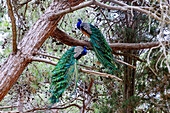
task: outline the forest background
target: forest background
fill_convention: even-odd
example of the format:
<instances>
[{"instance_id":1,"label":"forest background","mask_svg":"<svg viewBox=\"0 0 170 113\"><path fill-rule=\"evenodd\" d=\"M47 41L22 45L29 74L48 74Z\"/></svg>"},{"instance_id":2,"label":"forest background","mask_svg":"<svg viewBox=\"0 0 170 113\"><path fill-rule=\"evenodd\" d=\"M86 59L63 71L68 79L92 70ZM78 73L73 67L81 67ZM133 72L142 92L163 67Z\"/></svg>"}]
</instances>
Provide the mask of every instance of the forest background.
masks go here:
<instances>
[{"instance_id":1,"label":"forest background","mask_svg":"<svg viewBox=\"0 0 170 113\"><path fill-rule=\"evenodd\" d=\"M121 112L125 113L138 112L170 112L169 104L170 92L169 88L170 60L170 50L169 45L170 35L169 31L170 17L170 4L168 0L161 1L149 0L90 0L51 0L47 1L43 0L1 0L0 7L0 80L0 111L33 112L87 112L106 113ZM79 60L79 80L76 93L70 97L71 88L74 84L68 88L61 98L60 102L48 109L50 96L49 89L51 81L52 72L60 57L72 46L88 46L88 54ZM109 75L101 64L99 64L89 42L89 39L76 28L78 18L81 18L83 22L90 23L100 29L113 51L112 52L116 59L123 62L118 67L120 72L113 75Z\"/></svg>"}]
</instances>

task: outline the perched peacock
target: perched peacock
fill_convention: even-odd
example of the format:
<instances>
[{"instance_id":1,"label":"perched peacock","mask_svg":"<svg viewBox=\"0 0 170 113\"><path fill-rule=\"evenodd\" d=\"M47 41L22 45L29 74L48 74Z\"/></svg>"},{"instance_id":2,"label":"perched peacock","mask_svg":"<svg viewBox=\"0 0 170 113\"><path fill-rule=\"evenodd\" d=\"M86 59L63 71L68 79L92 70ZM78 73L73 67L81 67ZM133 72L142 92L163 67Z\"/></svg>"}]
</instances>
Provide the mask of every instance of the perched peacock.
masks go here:
<instances>
[{"instance_id":1,"label":"perched peacock","mask_svg":"<svg viewBox=\"0 0 170 113\"><path fill-rule=\"evenodd\" d=\"M99 29L94 26L90 23L81 23L83 22L79 19L78 18L77 28L80 30L86 35L90 38L90 40L93 50L94 50L97 57L99 61L99 62L103 64L105 68L109 69L110 71L109 73L113 74L115 71L119 71L116 66L117 65L113 65L116 63L117 63L117 62L111 53L112 51L112 50L106 41L103 35Z\"/></svg>"},{"instance_id":2,"label":"perched peacock","mask_svg":"<svg viewBox=\"0 0 170 113\"><path fill-rule=\"evenodd\" d=\"M57 64L53 72L53 76L51 78L51 82L50 91L52 94L51 98L50 99L52 104L53 104L59 101L59 97L61 97L63 93L69 85L73 82L72 79L73 77L75 83L74 88L72 92L74 92L75 89L77 84L78 79L78 75L77 62L82 56L86 55L87 51L85 47L84 48L80 46L75 46L77 47L73 47L65 52L65 53L61 58Z\"/></svg>"}]
</instances>

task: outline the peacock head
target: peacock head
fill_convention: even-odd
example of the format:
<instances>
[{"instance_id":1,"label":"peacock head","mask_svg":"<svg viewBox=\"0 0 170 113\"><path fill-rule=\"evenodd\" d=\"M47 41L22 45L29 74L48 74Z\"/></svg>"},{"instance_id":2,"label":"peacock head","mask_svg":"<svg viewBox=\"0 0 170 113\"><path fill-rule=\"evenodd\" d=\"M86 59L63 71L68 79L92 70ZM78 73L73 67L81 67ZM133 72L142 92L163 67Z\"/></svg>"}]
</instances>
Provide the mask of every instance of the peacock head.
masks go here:
<instances>
[{"instance_id":1,"label":"peacock head","mask_svg":"<svg viewBox=\"0 0 170 113\"><path fill-rule=\"evenodd\" d=\"M80 29L80 24L82 23L81 19L78 19L77 28Z\"/></svg>"}]
</instances>

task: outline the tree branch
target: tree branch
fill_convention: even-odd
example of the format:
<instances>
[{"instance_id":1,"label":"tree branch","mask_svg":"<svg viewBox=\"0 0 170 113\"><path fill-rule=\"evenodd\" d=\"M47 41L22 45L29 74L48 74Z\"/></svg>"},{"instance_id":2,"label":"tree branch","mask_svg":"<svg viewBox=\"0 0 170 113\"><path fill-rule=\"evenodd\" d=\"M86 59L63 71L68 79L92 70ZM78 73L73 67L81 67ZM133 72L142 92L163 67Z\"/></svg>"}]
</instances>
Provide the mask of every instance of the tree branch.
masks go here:
<instances>
[{"instance_id":1,"label":"tree branch","mask_svg":"<svg viewBox=\"0 0 170 113\"><path fill-rule=\"evenodd\" d=\"M92 47L89 41L79 40L72 37L68 35L68 34L57 28L56 28L52 34L50 35L53 37L57 39L57 40L62 42L67 45L72 46L87 46L88 48L89 49L90 49L91 51ZM147 49L158 46L161 43L159 42L150 42L146 43L111 43L109 44L113 51L114 50L134 50ZM166 42L163 42L167 47L168 45L170 42L170 41L164 41Z\"/></svg>"},{"instance_id":2,"label":"tree branch","mask_svg":"<svg viewBox=\"0 0 170 113\"><path fill-rule=\"evenodd\" d=\"M48 13L53 12L57 12L61 10L65 9L71 6L78 5L85 0L68 0L72 3L67 3L69 2L65 0L56 0L56 2L53 2L44 13L30 28L26 35L25 34L22 40L18 45L17 47L19 50L15 55L11 53L3 64L0 70L0 101L2 100L13 85L18 79L26 67L30 62L31 57L35 51L35 50L39 50L39 49L41 46L54 30L62 17L63 16L58 16L56 21L49 21L44 19Z\"/></svg>"},{"instance_id":3,"label":"tree branch","mask_svg":"<svg viewBox=\"0 0 170 113\"><path fill-rule=\"evenodd\" d=\"M140 57L133 54L129 54L121 53L113 52L113 54L118 55L131 57L141 62L146 62L146 61L139 58Z\"/></svg>"},{"instance_id":4,"label":"tree branch","mask_svg":"<svg viewBox=\"0 0 170 113\"><path fill-rule=\"evenodd\" d=\"M51 35L53 37L57 39L57 40L62 42L67 45L72 46L86 46L89 48L87 49L92 49L92 47L89 41L79 40L72 37L58 28L57 27Z\"/></svg>"},{"instance_id":5,"label":"tree branch","mask_svg":"<svg viewBox=\"0 0 170 113\"><path fill-rule=\"evenodd\" d=\"M24 111L27 112L32 112L37 110L41 110L54 109L66 109L70 107L74 106L80 109L81 107L79 105L75 104L70 104L70 105L63 107L55 107L47 108L49 107L39 108L35 108L30 110Z\"/></svg>"},{"instance_id":6,"label":"tree branch","mask_svg":"<svg viewBox=\"0 0 170 113\"><path fill-rule=\"evenodd\" d=\"M12 8L11 0L7 0L8 12L9 16L11 20L12 27L13 41L13 54L16 54L17 50L17 44L16 43L17 37L16 24L14 14Z\"/></svg>"},{"instance_id":7,"label":"tree branch","mask_svg":"<svg viewBox=\"0 0 170 113\"><path fill-rule=\"evenodd\" d=\"M115 10L119 10L124 11L132 10L132 9L140 12L145 14L149 15L155 19L159 21L162 21L162 18L159 17L155 14L150 11L145 10L140 8L141 7L135 6L131 6L127 5L122 7L123 6L113 6L107 5L97 1L95 1L94 4L99 6L102 7L109 9ZM168 20L166 21L164 22L169 25L170 23Z\"/></svg>"},{"instance_id":8,"label":"tree branch","mask_svg":"<svg viewBox=\"0 0 170 113\"><path fill-rule=\"evenodd\" d=\"M136 67L132 65L129 64L129 63L116 59L117 62L124 64L130 67L131 68L136 69Z\"/></svg>"},{"instance_id":9,"label":"tree branch","mask_svg":"<svg viewBox=\"0 0 170 113\"><path fill-rule=\"evenodd\" d=\"M1 109L6 109L18 107L20 106L3 106L1 107L0 108Z\"/></svg>"},{"instance_id":10,"label":"tree branch","mask_svg":"<svg viewBox=\"0 0 170 113\"><path fill-rule=\"evenodd\" d=\"M38 51L34 52L35 55L40 55L52 58L59 60L60 58L50 55L43 53L42 53Z\"/></svg>"},{"instance_id":11,"label":"tree branch","mask_svg":"<svg viewBox=\"0 0 170 113\"><path fill-rule=\"evenodd\" d=\"M46 59L33 57L29 60L34 61L35 61L47 63L55 66L57 63Z\"/></svg>"},{"instance_id":12,"label":"tree branch","mask_svg":"<svg viewBox=\"0 0 170 113\"><path fill-rule=\"evenodd\" d=\"M52 12L47 15L46 15L48 19L48 20L52 21L57 19L55 18L59 16L59 15L63 15L77 10L91 5L95 5L109 9L114 10L126 11L130 10L129 11L133 9L133 10L138 11L140 12L148 15L159 21L162 21L162 18L157 16L154 12L153 14L152 12L141 8L137 6L130 6L126 4L113 1L111 2L114 2L122 6L112 6L104 4L95 0L91 0L91 1L86 2L78 6L68 8L64 10L57 12L58 13ZM170 24L170 21L169 23L168 18L165 18L168 20L164 22L167 24Z\"/></svg>"},{"instance_id":13,"label":"tree branch","mask_svg":"<svg viewBox=\"0 0 170 113\"><path fill-rule=\"evenodd\" d=\"M89 70L83 69L80 68L80 71L86 73L94 75L99 75L103 77L114 79L115 79L121 82L122 80L122 79L113 75L105 73L97 72Z\"/></svg>"},{"instance_id":14,"label":"tree branch","mask_svg":"<svg viewBox=\"0 0 170 113\"><path fill-rule=\"evenodd\" d=\"M82 72L91 74L95 75L99 75L107 78L111 78L114 79L112 78L119 80L117 81L121 81L123 80L113 75L105 73L97 72L89 70L79 68L81 69L78 69ZM35 61L47 63L52 65L56 66L57 63L49 60L48 59L38 58L33 57L29 60L31 61Z\"/></svg>"},{"instance_id":15,"label":"tree branch","mask_svg":"<svg viewBox=\"0 0 170 113\"><path fill-rule=\"evenodd\" d=\"M91 92L91 87L92 89L93 83L94 81L92 77L90 77L91 81L88 89L88 92Z\"/></svg>"},{"instance_id":16,"label":"tree branch","mask_svg":"<svg viewBox=\"0 0 170 113\"><path fill-rule=\"evenodd\" d=\"M59 16L59 15L63 15L77 10L80 9L84 8L85 7L89 6L93 4L93 0L83 3L80 5L73 7L68 8L64 10L62 10L56 13L52 12L47 15L46 15L48 19L48 20L52 21L57 19L55 18Z\"/></svg>"}]
</instances>

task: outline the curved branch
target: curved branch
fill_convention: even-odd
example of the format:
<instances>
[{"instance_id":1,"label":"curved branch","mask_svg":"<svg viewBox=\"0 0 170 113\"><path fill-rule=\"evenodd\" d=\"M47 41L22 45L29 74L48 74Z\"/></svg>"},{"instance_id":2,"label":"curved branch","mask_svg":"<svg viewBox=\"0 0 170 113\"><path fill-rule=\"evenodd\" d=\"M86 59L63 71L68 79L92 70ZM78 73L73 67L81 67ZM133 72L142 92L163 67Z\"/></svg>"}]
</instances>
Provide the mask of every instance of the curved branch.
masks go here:
<instances>
[{"instance_id":1,"label":"curved branch","mask_svg":"<svg viewBox=\"0 0 170 113\"><path fill-rule=\"evenodd\" d=\"M52 65L56 65L57 63L46 59L33 57L32 56L31 61L35 61L47 63Z\"/></svg>"},{"instance_id":2,"label":"curved branch","mask_svg":"<svg viewBox=\"0 0 170 113\"><path fill-rule=\"evenodd\" d=\"M36 55L40 55L52 58L59 60L60 58L50 55L44 53L38 52L40 51L35 51L34 54Z\"/></svg>"},{"instance_id":3,"label":"curved branch","mask_svg":"<svg viewBox=\"0 0 170 113\"><path fill-rule=\"evenodd\" d=\"M67 34L58 28L57 27L51 35L53 37L67 45L72 46L86 46L89 48L87 49L92 49L92 47L89 41L79 40L72 37ZM159 42L150 42L146 43L111 43L109 44L113 51L114 50L134 50L147 49L158 46L161 43ZM169 43L170 45L170 41L168 41L164 42L164 43L167 47Z\"/></svg>"},{"instance_id":4,"label":"curved branch","mask_svg":"<svg viewBox=\"0 0 170 113\"><path fill-rule=\"evenodd\" d=\"M79 40L74 38L70 36L69 35L58 28L57 27L51 35L52 37L57 39L57 40L62 42L67 45L72 46L86 46L89 48L87 49L92 49L92 47L89 41Z\"/></svg>"},{"instance_id":5,"label":"curved branch","mask_svg":"<svg viewBox=\"0 0 170 113\"><path fill-rule=\"evenodd\" d=\"M78 105L76 104L70 104L70 105L63 107L55 107L47 108L49 107L39 108L35 108L30 110L24 111L27 112L32 112L37 110L41 110L54 109L64 109L74 106L80 109L82 108Z\"/></svg>"}]
</instances>

